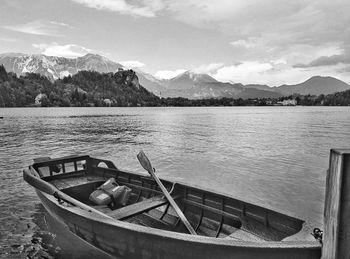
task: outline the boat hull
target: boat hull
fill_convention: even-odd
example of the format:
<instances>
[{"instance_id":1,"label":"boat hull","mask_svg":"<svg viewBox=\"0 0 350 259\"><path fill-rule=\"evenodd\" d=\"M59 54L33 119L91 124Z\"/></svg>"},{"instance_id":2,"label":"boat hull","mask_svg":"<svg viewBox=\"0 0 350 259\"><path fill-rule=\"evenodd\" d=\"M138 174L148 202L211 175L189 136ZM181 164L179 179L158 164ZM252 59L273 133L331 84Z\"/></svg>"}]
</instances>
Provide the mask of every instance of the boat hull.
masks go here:
<instances>
[{"instance_id":1,"label":"boat hull","mask_svg":"<svg viewBox=\"0 0 350 259\"><path fill-rule=\"evenodd\" d=\"M59 221L71 232L79 238L105 253L116 258L223 258L247 259L258 258L287 258L321 258L321 245L314 242L305 241L267 242L259 242L259 243L240 241L235 241L225 238L212 238L195 236L139 226L129 223L115 220L90 212L74 207L69 207L61 205L56 198L39 190L36 190L39 198L47 211L52 217Z\"/></svg>"}]
</instances>

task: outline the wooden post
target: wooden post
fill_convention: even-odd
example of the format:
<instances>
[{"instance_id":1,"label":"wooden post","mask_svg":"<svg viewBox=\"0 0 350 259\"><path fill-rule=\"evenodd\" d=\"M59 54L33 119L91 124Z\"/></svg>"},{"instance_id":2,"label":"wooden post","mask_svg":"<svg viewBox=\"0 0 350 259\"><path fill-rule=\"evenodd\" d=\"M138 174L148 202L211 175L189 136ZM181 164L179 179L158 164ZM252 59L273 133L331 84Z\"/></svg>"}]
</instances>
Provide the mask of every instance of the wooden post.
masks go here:
<instances>
[{"instance_id":1,"label":"wooden post","mask_svg":"<svg viewBox=\"0 0 350 259\"><path fill-rule=\"evenodd\" d=\"M339 259L350 258L350 149L340 149L334 150L333 148L330 152L330 161L326 184L326 192L324 214L324 231L322 253L322 259Z\"/></svg>"}]
</instances>

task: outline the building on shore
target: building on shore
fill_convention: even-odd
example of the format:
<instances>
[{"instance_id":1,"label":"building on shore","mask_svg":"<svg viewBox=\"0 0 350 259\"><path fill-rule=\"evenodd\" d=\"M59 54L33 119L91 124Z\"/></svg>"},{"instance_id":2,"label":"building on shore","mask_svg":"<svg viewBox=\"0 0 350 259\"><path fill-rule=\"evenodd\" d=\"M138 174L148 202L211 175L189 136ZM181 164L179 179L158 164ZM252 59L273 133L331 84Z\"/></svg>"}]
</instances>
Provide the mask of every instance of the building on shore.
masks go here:
<instances>
[{"instance_id":1,"label":"building on shore","mask_svg":"<svg viewBox=\"0 0 350 259\"><path fill-rule=\"evenodd\" d=\"M277 104L284 106L295 106L297 105L297 101L294 99L288 99L281 101L277 102Z\"/></svg>"}]
</instances>

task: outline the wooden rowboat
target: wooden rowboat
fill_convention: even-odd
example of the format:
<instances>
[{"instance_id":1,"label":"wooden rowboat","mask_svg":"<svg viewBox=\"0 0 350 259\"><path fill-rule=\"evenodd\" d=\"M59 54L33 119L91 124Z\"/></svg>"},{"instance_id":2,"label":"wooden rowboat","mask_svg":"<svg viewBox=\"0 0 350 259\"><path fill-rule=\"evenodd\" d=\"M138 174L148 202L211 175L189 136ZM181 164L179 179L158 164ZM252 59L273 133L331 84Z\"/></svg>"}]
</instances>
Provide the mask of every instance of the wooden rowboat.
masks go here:
<instances>
[{"instance_id":1,"label":"wooden rowboat","mask_svg":"<svg viewBox=\"0 0 350 259\"><path fill-rule=\"evenodd\" d=\"M107 254L117 258L233 258L320 258L322 245L311 234L313 228L303 220L220 194L174 182L162 180L160 184L167 190L162 189L156 178L120 170L110 161L84 156L71 156L57 159L44 158L34 159L35 163L24 170L23 177L35 190L47 212L65 226L75 235ZM128 204L117 208L106 205L95 205L89 199L90 194L110 178L114 178L119 185L125 185L132 190ZM186 225L182 220L187 220L194 232L190 234ZM181 218L175 207L179 207L185 219ZM172 196L167 197L164 191ZM175 205L169 201L175 200Z\"/></svg>"}]
</instances>

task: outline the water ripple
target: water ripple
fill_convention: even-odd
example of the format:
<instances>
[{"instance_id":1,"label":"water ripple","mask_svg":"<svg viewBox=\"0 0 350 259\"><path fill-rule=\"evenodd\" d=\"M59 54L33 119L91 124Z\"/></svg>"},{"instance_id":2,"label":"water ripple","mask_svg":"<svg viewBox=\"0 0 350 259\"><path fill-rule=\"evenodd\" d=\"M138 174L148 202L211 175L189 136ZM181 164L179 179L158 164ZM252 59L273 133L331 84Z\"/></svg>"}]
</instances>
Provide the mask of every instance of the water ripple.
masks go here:
<instances>
[{"instance_id":1,"label":"water ripple","mask_svg":"<svg viewBox=\"0 0 350 259\"><path fill-rule=\"evenodd\" d=\"M42 215L38 206L39 202L32 188L22 181L22 169L29 165L34 157L45 156L57 157L72 154L87 154L112 160L119 167L144 173L135 156L141 148L147 153L160 176L217 191L263 206L311 220L320 225L322 221L325 174L328 164L329 149L337 147L350 147L350 107L246 107L160 108L95 108L1 109L0 140L0 216L1 222L7 222L0 226L0 246L7 251L20 254L38 233L48 234L37 223Z\"/></svg>"}]
</instances>

